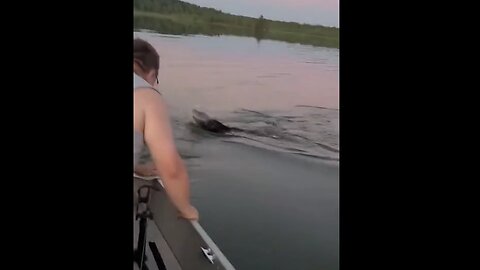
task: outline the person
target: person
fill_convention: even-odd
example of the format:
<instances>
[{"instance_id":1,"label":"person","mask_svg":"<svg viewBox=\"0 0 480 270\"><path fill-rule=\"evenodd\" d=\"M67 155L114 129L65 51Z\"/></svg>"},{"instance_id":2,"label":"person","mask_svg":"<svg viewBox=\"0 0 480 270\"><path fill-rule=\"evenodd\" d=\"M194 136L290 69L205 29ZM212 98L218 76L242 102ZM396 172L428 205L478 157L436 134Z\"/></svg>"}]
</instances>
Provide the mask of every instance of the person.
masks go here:
<instances>
[{"instance_id":1,"label":"person","mask_svg":"<svg viewBox=\"0 0 480 270\"><path fill-rule=\"evenodd\" d=\"M181 217L191 220L198 220L199 216L197 209L190 204L190 182L186 167L183 162L177 150L174 140L166 105L160 93L156 88L158 87L158 78L160 59L159 55L153 46L144 40L135 37L134 42L134 58L133 62L134 74L134 164L135 172L143 175L148 174L158 174L162 180L163 185L171 201L178 210ZM140 154L145 146L147 146L153 161L153 166L143 165L139 165Z\"/></svg>"}]
</instances>

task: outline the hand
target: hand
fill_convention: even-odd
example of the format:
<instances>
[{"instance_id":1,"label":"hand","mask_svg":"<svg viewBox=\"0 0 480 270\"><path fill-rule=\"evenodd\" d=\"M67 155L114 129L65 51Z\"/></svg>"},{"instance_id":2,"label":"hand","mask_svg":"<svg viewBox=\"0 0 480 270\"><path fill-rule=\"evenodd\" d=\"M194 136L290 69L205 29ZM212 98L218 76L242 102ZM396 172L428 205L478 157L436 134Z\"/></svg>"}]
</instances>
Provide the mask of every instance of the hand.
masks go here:
<instances>
[{"instance_id":1,"label":"hand","mask_svg":"<svg viewBox=\"0 0 480 270\"><path fill-rule=\"evenodd\" d=\"M195 207L191 206L182 212L180 210L179 215L179 217L182 218L189 220L197 220L199 219L199 215L198 211Z\"/></svg>"}]
</instances>

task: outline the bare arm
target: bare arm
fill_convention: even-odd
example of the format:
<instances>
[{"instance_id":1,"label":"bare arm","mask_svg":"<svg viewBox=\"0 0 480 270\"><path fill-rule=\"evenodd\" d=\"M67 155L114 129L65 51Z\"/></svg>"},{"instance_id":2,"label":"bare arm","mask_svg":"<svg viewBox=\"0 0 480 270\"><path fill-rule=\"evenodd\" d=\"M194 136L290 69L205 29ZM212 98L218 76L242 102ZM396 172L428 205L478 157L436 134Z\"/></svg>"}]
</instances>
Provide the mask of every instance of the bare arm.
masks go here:
<instances>
[{"instance_id":1,"label":"bare arm","mask_svg":"<svg viewBox=\"0 0 480 270\"><path fill-rule=\"evenodd\" d=\"M188 175L185 165L179 155L175 144L168 114L164 103L159 95L151 91L145 91L145 100L144 104L145 116L144 137L153 158L155 165L159 172L166 191L172 202L184 217L190 219L198 219L198 213L194 207L190 205L190 191Z\"/></svg>"}]
</instances>

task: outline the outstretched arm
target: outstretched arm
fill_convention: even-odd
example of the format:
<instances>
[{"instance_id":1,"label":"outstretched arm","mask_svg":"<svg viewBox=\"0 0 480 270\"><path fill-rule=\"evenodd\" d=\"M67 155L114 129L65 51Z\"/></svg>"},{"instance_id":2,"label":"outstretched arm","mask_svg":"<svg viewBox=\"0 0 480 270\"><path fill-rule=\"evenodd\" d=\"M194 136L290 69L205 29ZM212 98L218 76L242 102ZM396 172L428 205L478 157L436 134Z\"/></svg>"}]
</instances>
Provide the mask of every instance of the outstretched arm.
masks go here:
<instances>
[{"instance_id":1,"label":"outstretched arm","mask_svg":"<svg viewBox=\"0 0 480 270\"><path fill-rule=\"evenodd\" d=\"M151 91L145 91L145 110L144 108L145 116L144 136L155 164L159 172L166 191L172 202L180 212L183 217L189 219L198 219L198 212L190 203L190 189L188 175L185 165L179 155L175 144L168 114L164 103L160 95Z\"/></svg>"}]
</instances>

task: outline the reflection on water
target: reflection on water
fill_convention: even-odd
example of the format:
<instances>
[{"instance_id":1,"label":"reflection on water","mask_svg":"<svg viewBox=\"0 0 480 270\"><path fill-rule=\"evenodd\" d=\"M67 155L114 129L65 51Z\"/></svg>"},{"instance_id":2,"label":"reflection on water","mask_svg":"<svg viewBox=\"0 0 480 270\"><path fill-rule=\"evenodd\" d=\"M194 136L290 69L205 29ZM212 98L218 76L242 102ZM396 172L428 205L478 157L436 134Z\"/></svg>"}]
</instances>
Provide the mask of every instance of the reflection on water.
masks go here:
<instances>
[{"instance_id":1,"label":"reflection on water","mask_svg":"<svg viewBox=\"0 0 480 270\"><path fill-rule=\"evenodd\" d=\"M136 35L149 41L156 47L161 56L160 81L160 88L171 107L174 117L183 125L191 121L191 110L195 108L212 115L219 120L250 131L246 134L238 134L229 140L292 153L311 156L329 160L339 160L338 125L338 61L338 49L333 49L289 44L275 41L266 41L259 44L252 38L231 37L181 36L167 36L151 33L136 33ZM268 117L276 117L276 126L255 127ZM262 119L258 114L244 113L248 111L263 112ZM315 107L328 108L333 110L323 110ZM231 118L234 113L237 119Z\"/></svg>"},{"instance_id":2,"label":"reflection on water","mask_svg":"<svg viewBox=\"0 0 480 270\"><path fill-rule=\"evenodd\" d=\"M171 104L188 111L195 106L207 108L211 111L230 111L241 108L256 110L288 110L298 105L306 105L338 108L338 49L333 49L289 44L275 41L265 41L259 44L252 38L231 37L183 36L179 38L166 38L159 34L141 33L135 34L149 41L159 50L161 58L160 78L161 90L168 98Z\"/></svg>"}]
</instances>

